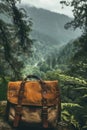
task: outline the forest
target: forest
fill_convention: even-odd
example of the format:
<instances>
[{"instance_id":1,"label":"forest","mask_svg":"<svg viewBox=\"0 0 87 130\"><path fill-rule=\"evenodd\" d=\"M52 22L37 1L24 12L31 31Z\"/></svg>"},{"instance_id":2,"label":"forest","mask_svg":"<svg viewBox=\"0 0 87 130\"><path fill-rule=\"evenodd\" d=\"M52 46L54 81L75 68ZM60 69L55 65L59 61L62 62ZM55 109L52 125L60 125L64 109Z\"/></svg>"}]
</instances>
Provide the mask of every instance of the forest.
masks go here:
<instances>
[{"instance_id":1,"label":"forest","mask_svg":"<svg viewBox=\"0 0 87 130\"><path fill-rule=\"evenodd\" d=\"M44 80L55 80L55 79L59 81L59 86L61 93L61 120L68 123L70 125L76 130L87 130L87 0L71 0L69 3L65 0L61 0L60 4L64 7L69 6L73 7L73 14L74 18L65 23L64 28L66 29L66 33L70 27L74 30L74 31L79 28L80 29L82 33L76 39L74 36L73 40L69 40L67 44L61 44L57 39L51 38L47 34L47 36L43 35L43 42L42 40L40 41L36 40L34 36L36 36L36 32L32 33L33 27L33 20L28 14L24 7L25 6L21 6L21 1L19 0L0 0L0 101L6 100L6 95L8 83L10 81L14 81L23 79L26 75L30 74L34 74L39 76L40 77ZM59 47L61 48L57 49L57 45L60 43ZM2 108L0 108L0 114L2 114ZM37 37L41 36L40 32ZM49 43L48 39L50 39ZM63 38L63 42L65 42L64 40Z\"/></svg>"}]
</instances>

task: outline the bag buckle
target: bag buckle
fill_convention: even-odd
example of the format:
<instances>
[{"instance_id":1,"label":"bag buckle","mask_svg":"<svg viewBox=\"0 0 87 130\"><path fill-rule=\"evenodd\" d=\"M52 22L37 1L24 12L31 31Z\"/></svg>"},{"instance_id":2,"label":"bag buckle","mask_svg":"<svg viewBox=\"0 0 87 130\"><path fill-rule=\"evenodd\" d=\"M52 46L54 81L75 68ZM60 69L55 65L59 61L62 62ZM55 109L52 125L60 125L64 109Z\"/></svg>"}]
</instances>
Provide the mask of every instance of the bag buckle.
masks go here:
<instances>
[{"instance_id":1,"label":"bag buckle","mask_svg":"<svg viewBox=\"0 0 87 130\"><path fill-rule=\"evenodd\" d=\"M21 105L17 105L15 108L15 110L17 115L21 115L22 107Z\"/></svg>"}]
</instances>

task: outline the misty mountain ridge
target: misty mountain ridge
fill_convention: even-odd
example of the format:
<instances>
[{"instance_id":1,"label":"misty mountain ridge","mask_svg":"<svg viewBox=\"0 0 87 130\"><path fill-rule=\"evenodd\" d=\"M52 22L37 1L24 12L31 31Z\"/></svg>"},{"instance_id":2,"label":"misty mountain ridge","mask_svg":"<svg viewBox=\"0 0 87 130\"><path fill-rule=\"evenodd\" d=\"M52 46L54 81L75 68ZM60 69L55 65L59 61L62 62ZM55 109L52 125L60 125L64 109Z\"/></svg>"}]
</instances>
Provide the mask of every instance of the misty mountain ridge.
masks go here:
<instances>
[{"instance_id":1,"label":"misty mountain ridge","mask_svg":"<svg viewBox=\"0 0 87 130\"><path fill-rule=\"evenodd\" d=\"M74 31L72 30L74 29L70 29L66 30L64 27L64 25L68 22L72 20L73 19L63 14L61 14L50 11L40 8L32 7L28 5L21 5L20 8L22 7L26 10L27 14L32 20L33 25L32 26L32 31L31 33L32 39L36 39L35 40L33 48L33 52L34 50L33 55L38 58L35 58L39 60L44 59L46 59L50 54L59 52L59 50L61 46L66 44L70 41L75 39L81 35L81 33L80 29L78 29Z\"/></svg>"},{"instance_id":2,"label":"misty mountain ridge","mask_svg":"<svg viewBox=\"0 0 87 130\"><path fill-rule=\"evenodd\" d=\"M30 5L20 5L20 9L22 7L26 10L27 14L32 20L33 25L32 26L32 30L31 34L32 38L40 42L44 42L44 45L48 45L47 44L54 46L57 45L57 46L61 44L61 45L64 44L68 43L70 40L75 39L81 35L81 33L80 29L78 29L75 31L74 31L71 29L68 30L64 29L64 25L68 22L72 20L72 19L67 16L66 15L57 13L43 9L29 6ZM5 19L5 22L10 21L10 19L7 15L3 14L0 14L0 17L3 19Z\"/></svg>"},{"instance_id":3,"label":"misty mountain ridge","mask_svg":"<svg viewBox=\"0 0 87 130\"><path fill-rule=\"evenodd\" d=\"M68 22L72 20L72 19L65 15L57 13L43 9L29 6L27 5L23 5L23 6L27 12L28 15L29 13L29 17L32 18L33 25L32 28L33 32L32 30L32 36L38 40L45 40L42 37L42 35L46 35L44 36L47 37L45 36L50 37L54 39L55 39L54 43L54 45L56 40L57 45L58 44L64 44L68 42L73 39L77 38L81 33L79 29L78 29L75 31L71 30L73 29L67 29L69 30L64 29L64 25ZM39 33L39 37L38 35Z\"/></svg>"},{"instance_id":4,"label":"misty mountain ridge","mask_svg":"<svg viewBox=\"0 0 87 130\"><path fill-rule=\"evenodd\" d=\"M72 20L72 19L67 16L66 15L57 13L43 9L29 6L30 5L21 5L20 8L23 7L26 11L28 16L32 19L32 24L33 22L31 34L32 39L34 39L34 43L32 48L33 52L33 56L29 61L29 62L31 65L30 60L34 66L34 63L36 66L36 62L38 62L37 64L42 61L47 60L45 59L54 53L57 53L55 54L59 55L59 50L63 48L61 46L65 45L70 41L74 39L75 39L81 35L81 33L80 29L73 31L72 29L66 30L64 29L64 25L68 22ZM1 18L5 19L5 21L8 21L9 17L7 16L1 15Z\"/></svg>"}]
</instances>

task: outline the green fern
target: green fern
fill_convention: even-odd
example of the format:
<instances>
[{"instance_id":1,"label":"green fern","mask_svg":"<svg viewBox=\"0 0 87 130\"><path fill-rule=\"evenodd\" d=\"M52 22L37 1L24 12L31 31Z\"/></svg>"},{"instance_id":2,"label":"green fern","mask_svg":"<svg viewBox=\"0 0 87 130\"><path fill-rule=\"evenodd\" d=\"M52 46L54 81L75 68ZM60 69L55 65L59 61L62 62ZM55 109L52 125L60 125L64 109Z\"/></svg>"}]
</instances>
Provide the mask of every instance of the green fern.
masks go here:
<instances>
[{"instance_id":1,"label":"green fern","mask_svg":"<svg viewBox=\"0 0 87 130\"><path fill-rule=\"evenodd\" d=\"M61 105L62 109L66 107L75 107L84 108L78 104L72 103L62 103Z\"/></svg>"},{"instance_id":2,"label":"green fern","mask_svg":"<svg viewBox=\"0 0 87 130\"><path fill-rule=\"evenodd\" d=\"M78 104L72 103L62 103L61 106L62 110L61 115L61 120L68 123L68 124L72 124L75 128L79 128L77 129L80 130L80 125L78 120L76 119L74 111L72 111L72 108L78 108L82 109L83 107ZM69 112L69 110L70 110L70 111Z\"/></svg>"}]
</instances>

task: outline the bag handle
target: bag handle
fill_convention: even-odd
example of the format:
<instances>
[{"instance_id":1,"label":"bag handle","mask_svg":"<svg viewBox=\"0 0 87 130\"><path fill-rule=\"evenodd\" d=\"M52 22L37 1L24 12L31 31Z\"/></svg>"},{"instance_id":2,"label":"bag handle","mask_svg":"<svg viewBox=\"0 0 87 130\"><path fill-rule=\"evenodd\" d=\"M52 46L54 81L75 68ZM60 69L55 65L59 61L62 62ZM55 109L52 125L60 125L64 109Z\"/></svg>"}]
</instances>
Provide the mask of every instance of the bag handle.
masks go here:
<instances>
[{"instance_id":1,"label":"bag handle","mask_svg":"<svg viewBox=\"0 0 87 130\"><path fill-rule=\"evenodd\" d=\"M24 87L25 84L27 80L32 78L38 80L38 81L41 85L42 91L47 91L48 88L49 90L49 86L47 86L47 84L39 77L35 75L29 75L25 78L24 79L22 82L20 86L21 86L20 89L20 91L23 91ZM19 93L19 95L20 95L20 94Z\"/></svg>"},{"instance_id":2,"label":"bag handle","mask_svg":"<svg viewBox=\"0 0 87 130\"><path fill-rule=\"evenodd\" d=\"M46 84L45 82L44 84L44 81L42 79L35 75L29 75L25 78L23 78L25 79L21 82L19 91L18 96L18 104L22 105L21 104L24 92L24 87L27 81L27 79L32 78L37 79L41 85L42 91L42 92L46 90L46 86L45 88Z\"/></svg>"},{"instance_id":3,"label":"bag handle","mask_svg":"<svg viewBox=\"0 0 87 130\"><path fill-rule=\"evenodd\" d=\"M23 80L25 81L29 78L33 78L41 81L42 83L42 79L39 77L35 75L29 75Z\"/></svg>"}]
</instances>

